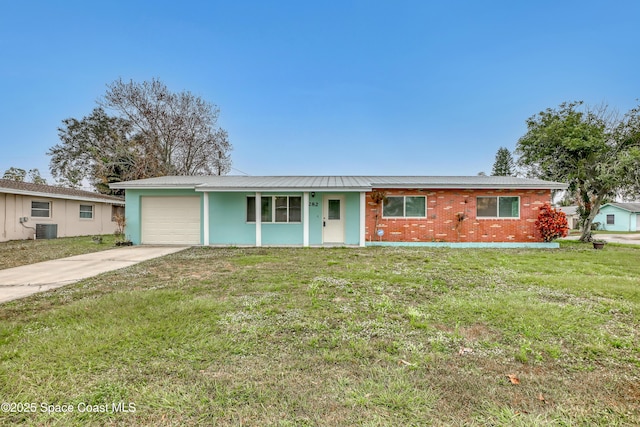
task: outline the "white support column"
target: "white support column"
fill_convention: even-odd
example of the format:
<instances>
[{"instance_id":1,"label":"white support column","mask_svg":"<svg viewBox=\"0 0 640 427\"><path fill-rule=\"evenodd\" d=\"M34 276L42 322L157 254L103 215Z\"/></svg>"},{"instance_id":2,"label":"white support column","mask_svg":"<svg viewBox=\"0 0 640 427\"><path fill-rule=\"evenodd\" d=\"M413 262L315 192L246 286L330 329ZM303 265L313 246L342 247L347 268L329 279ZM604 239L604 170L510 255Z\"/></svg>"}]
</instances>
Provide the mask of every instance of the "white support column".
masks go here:
<instances>
[{"instance_id":1,"label":"white support column","mask_svg":"<svg viewBox=\"0 0 640 427\"><path fill-rule=\"evenodd\" d=\"M365 245L365 241L366 219L366 196L365 192L361 192L360 195L360 240L359 245L363 248Z\"/></svg>"},{"instance_id":2,"label":"white support column","mask_svg":"<svg viewBox=\"0 0 640 427\"><path fill-rule=\"evenodd\" d=\"M210 223L209 218L210 214L209 209L209 193L204 191L203 196L203 245L207 247L210 243Z\"/></svg>"},{"instance_id":3,"label":"white support column","mask_svg":"<svg viewBox=\"0 0 640 427\"><path fill-rule=\"evenodd\" d=\"M303 247L309 247L309 192L304 192L303 195L302 207L303 217L302 219L303 223Z\"/></svg>"},{"instance_id":4,"label":"white support column","mask_svg":"<svg viewBox=\"0 0 640 427\"><path fill-rule=\"evenodd\" d=\"M255 231L256 235L256 247L262 246L262 237L261 204L261 193L256 191L255 196L255 213L256 219L255 223L256 229Z\"/></svg>"}]
</instances>

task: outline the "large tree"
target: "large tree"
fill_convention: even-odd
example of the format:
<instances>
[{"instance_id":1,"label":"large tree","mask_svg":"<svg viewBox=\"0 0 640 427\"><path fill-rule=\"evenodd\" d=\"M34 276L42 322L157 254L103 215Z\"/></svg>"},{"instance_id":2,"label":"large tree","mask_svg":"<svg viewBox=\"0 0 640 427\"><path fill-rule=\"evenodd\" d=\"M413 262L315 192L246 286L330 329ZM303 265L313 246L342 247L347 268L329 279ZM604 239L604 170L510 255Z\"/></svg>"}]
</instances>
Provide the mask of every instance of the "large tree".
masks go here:
<instances>
[{"instance_id":1,"label":"large tree","mask_svg":"<svg viewBox=\"0 0 640 427\"><path fill-rule=\"evenodd\" d=\"M550 108L531 117L527 121L528 132L517 142L516 152L519 156L518 164L527 170L529 176L545 179L567 182L579 209L582 229L581 241L590 241L592 222L604 200L619 194L628 195L637 194L640 189L640 110L634 108L621 118L604 106L594 109L584 107L582 102L562 103L556 110Z\"/></svg>"},{"instance_id":2,"label":"large tree","mask_svg":"<svg viewBox=\"0 0 640 427\"><path fill-rule=\"evenodd\" d=\"M61 143L51 148L48 153L51 157L50 167L52 175L63 184L78 187L86 179L101 193L118 194L109 189L109 183L158 176L173 175L224 174L230 170L230 147L226 130L217 127L218 108L187 92L173 93L162 83L156 79L143 83L116 81L108 86L106 94L91 114L79 120L72 118L63 120L63 126L58 129Z\"/></svg>"},{"instance_id":3,"label":"large tree","mask_svg":"<svg viewBox=\"0 0 640 427\"><path fill-rule=\"evenodd\" d=\"M130 122L125 119L110 116L101 108L95 108L90 115L79 120L72 118L63 120L63 126L58 129L61 143L51 148L47 154L51 156L50 167L53 176L65 186L80 187L85 179L101 193L114 194L108 187L109 183L154 176L154 157L147 152L145 146L136 135Z\"/></svg>"},{"instance_id":4,"label":"large tree","mask_svg":"<svg viewBox=\"0 0 640 427\"><path fill-rule=\"evenodd\" d=\"M500 147L497 152L495 158L491 175L494 176L514 176L514 169L515 163L513 157L511 153L508 149L504 147Z\"/></svg>"},{"instance_id":5,"label":"large tree","mask_svg":"<svg viewBox=\"0 0 640 427\"><path fill-rule=\"evenodd\" d=\"M110 84L104 98L99 102L103 107L117 112L119 116L128 120L139 135L142 140L156 156L159 175L170 175L227 174L230 168L229 152L231 148L226 131L218 127L219 108L188 92L173 93L159 80L154 79L140 83L118 80Z\"/></svg>"}]
</instances>

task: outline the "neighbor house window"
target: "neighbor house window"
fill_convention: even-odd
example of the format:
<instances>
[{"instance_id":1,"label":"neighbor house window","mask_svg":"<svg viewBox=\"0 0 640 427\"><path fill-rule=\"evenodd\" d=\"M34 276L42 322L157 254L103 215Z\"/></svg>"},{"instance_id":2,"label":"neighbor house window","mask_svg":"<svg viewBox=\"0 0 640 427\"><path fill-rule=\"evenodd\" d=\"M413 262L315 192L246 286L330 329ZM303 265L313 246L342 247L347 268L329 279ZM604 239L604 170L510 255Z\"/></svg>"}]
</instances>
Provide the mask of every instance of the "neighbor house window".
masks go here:
<instances>
[{"instance_id":1,"label":"neighbor house window","mask_svg":"<svg viewBox=\"0 0 640 427\"><path fill-rule=\"evenodd\" d=\"M615 215L613 214L607 214L606 219L606 224L609 225L614 225L615 223Z\"/></svg>"},{"instance_id":2,"label":"neighbor house window","mask_svg":"<svg viewBox=\"0 0 640 427\"><path fill-rule=\"evenodd\" d=\"M302 198L299 196L263 196L261 199L261 221L268 223L272 222L283 223L297 223L301 222L302 204ZM256 196L247 196L247 210L246 212L247 222L256 222L255 210L256 206Z\"/></svg>"},{"instance_id":3,"label":"neighbor house window","mask_svg":"<svg viewBox=\"0 0 640 427\"><path fill-rule=\"evenodd\" d=\"M499 196L497 197L477 197L477 218L519 218L519 207L520 201L518 196Z\"/></svg>"},{"instance_id":4,"label":"neighbor house window","mask_svg":"<svg viewBox=\"0 0 640 427\"><path fill-rule=\"evenodd\" d=\"M119 216L120 217L124 217L125 210L123 206L112 205L111 214L111 221L116 222Z\"/></svg>"},{"instance_id":5,"label":"neighbor house window","mask_svg":"<svg viewBox=\"0 0 640 427\"><path fill-rule=\"evenodd\" d=\"M79 208L79 214L81 219L93 219L93 205L83 205L81 204Z\"/></svg>"},{"instance_id":6,"label":"neighbor house window","mask_svg":"<svg viewBox=\"0 0 640 427\"><path fill-rule=\"evenodd\" d=\"M426 196L388 196L383 205L383 217L392 218L422 218L426 217Z\"/></svg>"},{"instance_id":7,"label":"neighbor house window","mask_svg":"<svg viewBox=\"0 0 640 427\"><path fill-rule=\"evenodd\" d=\"M50 202L32 201L31 204L31 217L49 218L51 215L50 209L51 205Z\"/></svg>"}]
</instances>

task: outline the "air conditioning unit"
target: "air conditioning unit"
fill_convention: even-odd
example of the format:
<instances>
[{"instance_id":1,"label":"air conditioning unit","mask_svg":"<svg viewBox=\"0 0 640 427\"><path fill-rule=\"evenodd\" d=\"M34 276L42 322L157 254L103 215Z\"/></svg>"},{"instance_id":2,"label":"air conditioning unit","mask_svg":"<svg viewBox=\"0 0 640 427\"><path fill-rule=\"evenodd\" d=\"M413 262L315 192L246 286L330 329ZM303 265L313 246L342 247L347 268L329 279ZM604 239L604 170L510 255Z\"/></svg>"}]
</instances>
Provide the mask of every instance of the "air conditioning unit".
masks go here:
<instances>
[{"instance_id":1,"label":"air conditioning unit","mask_svg":"<svg viewBox=\"0 0 640 427\"><path fill-rule=\"evenodd\" d=\"M57 224L36 224L36 239L57 239Z\"/></svg>"}]
</instances>

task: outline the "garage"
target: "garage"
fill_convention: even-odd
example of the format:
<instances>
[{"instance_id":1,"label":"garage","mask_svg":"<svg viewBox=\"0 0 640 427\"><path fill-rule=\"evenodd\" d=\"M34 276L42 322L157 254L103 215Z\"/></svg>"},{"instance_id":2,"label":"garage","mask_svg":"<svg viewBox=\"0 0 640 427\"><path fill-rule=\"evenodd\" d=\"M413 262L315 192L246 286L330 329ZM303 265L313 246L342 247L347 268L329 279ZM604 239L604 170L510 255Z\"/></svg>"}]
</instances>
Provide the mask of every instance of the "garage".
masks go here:
<instances>
[{"instance_id":1,"label":"garage","mask_svg":"<svg viewBox=\"0 0 640 427\"><path fill-rule=\"evenodd\" d=\"M141 244L200 244L201 226L200 214L201 206L200 197L141 197Z\"/></svg>"}]
</instances>

